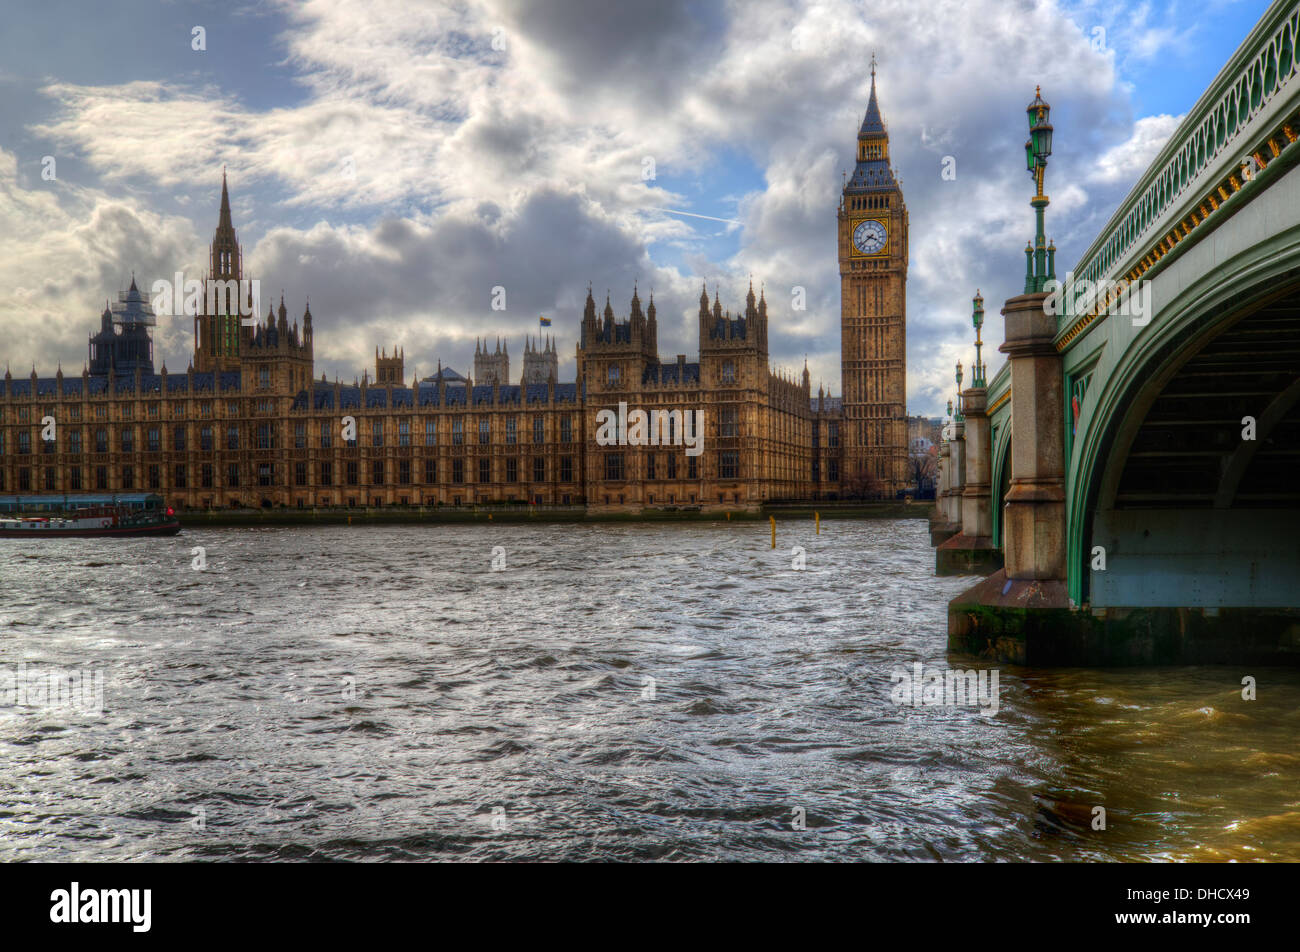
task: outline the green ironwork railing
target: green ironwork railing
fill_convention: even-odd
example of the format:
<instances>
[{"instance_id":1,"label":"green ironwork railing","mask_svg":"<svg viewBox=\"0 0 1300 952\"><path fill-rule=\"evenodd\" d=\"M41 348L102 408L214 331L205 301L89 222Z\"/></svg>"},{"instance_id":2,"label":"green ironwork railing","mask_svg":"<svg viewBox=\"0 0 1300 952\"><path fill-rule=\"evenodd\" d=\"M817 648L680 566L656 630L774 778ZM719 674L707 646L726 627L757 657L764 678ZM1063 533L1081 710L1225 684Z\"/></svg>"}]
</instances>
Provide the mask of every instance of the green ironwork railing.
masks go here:
<instances>
[{"instance_id":1,"label":"green ironwork railing","mask_svg":"<svg viewBox=\"0 0 1300 952\"><path fill-rule=\"evenodd\" d=\"M1075 301L1080 290L1129 273L1154 242L1181 222L1202 203L1202 192L1235 166L1249 166L1250 155L1239 150L1255 148L1252 136L1264 133L1270 122L1282 119L1284 110L1300 99L1296 45L1300 21L1300 0L1276 0L1192 109L1072 271L1058 316L1063 325L1088 312L1094 301Z\"/></svg>"}]
</instances>

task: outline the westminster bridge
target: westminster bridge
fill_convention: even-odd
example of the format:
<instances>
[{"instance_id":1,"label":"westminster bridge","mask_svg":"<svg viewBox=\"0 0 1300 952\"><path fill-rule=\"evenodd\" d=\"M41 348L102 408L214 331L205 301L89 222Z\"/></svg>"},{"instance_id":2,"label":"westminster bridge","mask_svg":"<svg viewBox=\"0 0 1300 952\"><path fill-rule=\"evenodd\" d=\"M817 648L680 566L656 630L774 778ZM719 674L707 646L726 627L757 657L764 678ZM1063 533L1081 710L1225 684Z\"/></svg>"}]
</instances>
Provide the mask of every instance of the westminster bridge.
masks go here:
<instances>
[{"instance_id":1,"label":"westminster bridge","mask_svg":"<svg viewBox=\"0 0 1300 952\"><path fill-rule=\"evenodd\" d=\"M1044 242L1044 173L1053 131L1041 96L1030 105L1026 163L1036 183L1037 242L1026 250L1026 293L1004 302L1006 365L988 381L977 351L970 387L961 391L941 458L941 493L931 527L940 573L992 573L950 604L949 648L1025 664L1111 664L1177 662L1300 662L1300 168L1300 82L1295 47L1300 26L1300 1L1280 0L1270 8L1185 118L1080 260L1057 280L1053 248ZM983 322L983 301L975 298L976 340Z\"/></svg>"}]
</instances>

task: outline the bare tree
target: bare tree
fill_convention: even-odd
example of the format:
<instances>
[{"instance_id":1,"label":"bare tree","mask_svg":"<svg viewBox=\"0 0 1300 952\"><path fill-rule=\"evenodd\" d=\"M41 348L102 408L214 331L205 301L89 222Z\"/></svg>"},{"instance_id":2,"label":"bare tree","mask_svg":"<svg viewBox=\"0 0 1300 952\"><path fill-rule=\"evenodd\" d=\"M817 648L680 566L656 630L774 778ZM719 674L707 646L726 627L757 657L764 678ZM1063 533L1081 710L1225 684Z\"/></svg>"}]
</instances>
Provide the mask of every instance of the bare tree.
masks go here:
<instances>
[{"instance_id":1,"label":"bare tree","mask_svg":"<svg viewBox=\"0 0 1300 952\"><path fill-rule=\"evenodd\" d=\"M843 482L843 491L845 496L852 499L879 499L883 492L883 482L865 467L861 467Z\"/></svg>"}]
</instances>

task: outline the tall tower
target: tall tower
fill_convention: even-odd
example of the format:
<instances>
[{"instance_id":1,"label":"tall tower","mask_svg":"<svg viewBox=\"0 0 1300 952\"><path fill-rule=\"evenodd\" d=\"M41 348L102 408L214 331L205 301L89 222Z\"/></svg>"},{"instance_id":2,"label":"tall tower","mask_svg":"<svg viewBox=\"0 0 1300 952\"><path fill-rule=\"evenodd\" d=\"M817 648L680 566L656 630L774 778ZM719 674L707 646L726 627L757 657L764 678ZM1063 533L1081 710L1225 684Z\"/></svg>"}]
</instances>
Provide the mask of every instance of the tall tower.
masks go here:
<instances>
[{"instance_id":1,"label":"tall tower","mask_svg":"<svg viewBox=\"0 0 1300 952\"><path fill-rule=\"evenodd\" d=\"M151 376L154 372L151 330L156 324L154 311L138 288L133 274L129 291L119 294L119 304L106 308L102 316L101 332L89 338L89 373L93 375L107 375L110 371L120 375L134 374L138 370Z\"/></svg>"},{"instance_id":2,"label":"tall tower","mask_svg":"<svg viewBox=\"0 0 1300 952\"><path fill-rule=\"evenodd\" d=\"M400 350L395 348L393 356L387 355L386 349L382 352L376 347L375 364L376 362L375 379L376 383L380 385L402 385L404 381L404 346Z\"/></svg>"},{"instance_id":3,"label":"tall tower","mask_svg":"<svg viewBox=\"0 0 1300 952\"><path fill-rule=\"evenodd\" d=\"M495 351L491 351L486 340L480 342L476 337L476 348L474 360L474 380L475 384L505 386L510 383L508 341L503 349L501 339L497 338Z\"/></svg>"},{"instance_id":4,"label":"tall tower","mask_svg":"<svg viewBox=\"0 0 1300 952\"><path fill-rule=\"evenodd\" d=\"M558 381L558 354L553 341L549 336L535 345L531 336L526 338L523 362L522 385L544 385L553 377Z\"/></svg>"},{"instance_id":5,"label":"tall tower","mask_svg":"<svg viewBox=\"0 0 1300 952\"><path fill-rule=\"evenodd\" d=\"M855 170L845 183L838 211L838 249L841 286L842 385L844 420L844 483L847 489L877 490L891 497L907 484L906 361L906 283L908 259L908 219L902 191L890 165L888 134L877 103L874 54L871 63L871 90L866 114L858 133Z\"/></svg>"},{"instance_id":6,"label":"tall tower","mask_svg":"<svg viewBox=\"0 0 1300 952\"><path fill-rule=\"evenodd\" d=\"M207 314L207 299L212 282L234 282L237 290L242 277L242 254L232 221L226 177L223 169L221 203L218 223L211 247L208 278L204 288L205 298L194 321L195 337L195 369L202 372L239 369L240 346L252 336L242 327L238 311L238 289L232 299L217 294L213 301L227 305L216 309L220 313Z\"/></svg>"}]
</instances>

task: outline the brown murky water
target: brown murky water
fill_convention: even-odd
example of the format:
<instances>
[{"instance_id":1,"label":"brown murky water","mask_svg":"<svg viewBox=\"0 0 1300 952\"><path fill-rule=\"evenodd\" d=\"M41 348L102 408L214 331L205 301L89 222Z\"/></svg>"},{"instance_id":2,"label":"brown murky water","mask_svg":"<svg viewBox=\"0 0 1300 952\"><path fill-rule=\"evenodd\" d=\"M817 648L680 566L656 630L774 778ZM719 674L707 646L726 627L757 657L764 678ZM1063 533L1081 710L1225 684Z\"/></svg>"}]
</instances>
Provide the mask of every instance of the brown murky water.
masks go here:
<instances>
[{"instance_id":1,"label":"brown murky water","mask_svg":"<svg viewBox=\"0 0 1300 952\"><path fill-rule=\"evenodd\" d=\"M37 548L0 542L0 691L20 672L79 669L103 676L103 711L0 700L0 859L471 859L1300 860L1300 671L1272 669L999 670L998 709L895 705L894 671L988 666L945 655L945 602L970 580L935 578L923 520L810 524L781 523L775 552L765 524L395 527L189 531L170 541L53 540ZM1241 679L1256 677L1258 700L1242 700ZM791 546L804 547L807 569L793 571ZM204 547L208 569L192 569L193 546ZM1106 829L1092 830L1094 806L1106 808Z\"/></svg>"}]
</instances>

